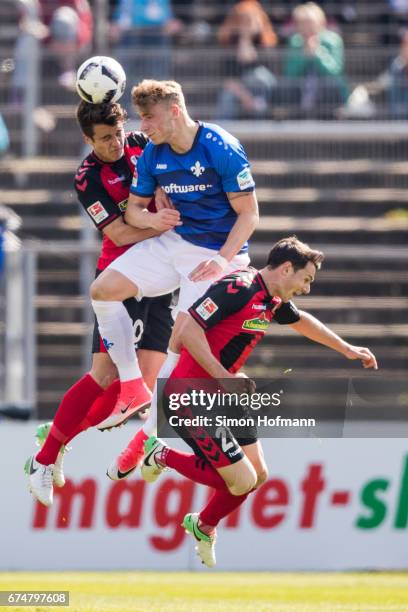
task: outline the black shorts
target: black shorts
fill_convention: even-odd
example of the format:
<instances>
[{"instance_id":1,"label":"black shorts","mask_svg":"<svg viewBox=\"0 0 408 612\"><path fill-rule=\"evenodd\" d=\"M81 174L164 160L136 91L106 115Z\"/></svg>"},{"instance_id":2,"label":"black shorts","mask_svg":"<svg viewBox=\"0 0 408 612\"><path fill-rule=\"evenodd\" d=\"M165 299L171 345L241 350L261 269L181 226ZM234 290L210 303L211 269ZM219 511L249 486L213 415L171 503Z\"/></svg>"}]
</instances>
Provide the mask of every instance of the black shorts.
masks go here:
<instances>
[{"instance_id":1,"label":"black shorts","mask_svg":"<svg viewBox=\"0 0 408 612\"><path fill-rule=\"evenodd\" d=\"M211 464L216 469L236 463L244 457L242 447L255 443L257 439L257 425L252 426L238 427L216 424L214 415L207 415L207 422L205 422L206 415L190 406L181 406L175 410L170 408L168 393L183 392L183 388L180 388L179 383L184 384L184 379L175 380L170 378L165 386L163 393L159 393L158 415L163 413L163 424L159 435L166 437L174 436L174 431L191 447L195 454ZM184 423L186 418L195 419L198 415L201 419L194 425L172 425L171 416ZM236 417L247 415L246 409L238 409L228 415ZM229 411L222 414L218 410L218 416L226 416ZM171 385L174 380L175 386ZM173 432L169 433L172 428Z\"/></svg>"},{"instance_id":2,"label":"black shorts","mask_svg":"<svg viewBox=\"0 0 408 612\"><path fill-rule=\"evenodd\" d=\"M167 353L167 350L173 326L173 319L171 313L171 309L173 294L167 294L162 296L151 298L143 298L139 302L134 298L127 299L123 303L127 310L132 321L135 335L134 341L135 349L140 349L149 350ZM107 352L99 333L97 322L95 317L92 346L92 353L96 353ZM96 277L102 272L97 270Z\"/></svg>"}]
</instances>

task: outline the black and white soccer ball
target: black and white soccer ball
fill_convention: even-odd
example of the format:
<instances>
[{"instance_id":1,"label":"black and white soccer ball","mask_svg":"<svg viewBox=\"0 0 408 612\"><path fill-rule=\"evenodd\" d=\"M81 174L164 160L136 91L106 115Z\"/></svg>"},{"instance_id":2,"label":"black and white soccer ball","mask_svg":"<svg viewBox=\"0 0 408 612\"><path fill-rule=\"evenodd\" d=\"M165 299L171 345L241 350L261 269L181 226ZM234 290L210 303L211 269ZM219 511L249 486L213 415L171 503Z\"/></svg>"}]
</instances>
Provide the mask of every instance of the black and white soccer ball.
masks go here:
<instances>
[{"instance_id":1,"label":"black and white soccer ball","mask_svg":"<svg viewBox=\"0 0 408 612\"><path fill-rule=\"evenodd\" d=\"M112 58L103 56L96 56L86 60L78 69L76 83L76 88L79 95L82 99L89 103L96 104L112 102L117 102L123 94L126 86L126 75L122 67L117 61Z\"/></svg>"}]
</instances>

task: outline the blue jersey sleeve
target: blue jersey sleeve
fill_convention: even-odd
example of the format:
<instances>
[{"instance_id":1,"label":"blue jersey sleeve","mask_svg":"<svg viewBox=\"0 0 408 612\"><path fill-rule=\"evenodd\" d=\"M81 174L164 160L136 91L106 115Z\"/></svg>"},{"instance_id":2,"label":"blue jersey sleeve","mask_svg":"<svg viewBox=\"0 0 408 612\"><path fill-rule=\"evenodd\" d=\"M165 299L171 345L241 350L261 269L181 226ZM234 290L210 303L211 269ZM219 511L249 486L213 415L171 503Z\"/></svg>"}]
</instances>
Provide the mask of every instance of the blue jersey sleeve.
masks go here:
<instances>
[{"instance_id":1,"label":"blue jersey sleeve","mask_svg":"<svg viewBox=\"0 0 408 612\"><path fill-rule=\"evenodd\" d=\"M150 156L149 144L137 160L131 185L130 192L135 195L143 197L149 197L153 196L157 184L155 178L150 171L151 155Z\"/></svg>"},{"instance_id":2,"label":"blue jersey sleeve","mask_svg":"<svg viewBox=\"0 0 408 612\"><path fill-rule=\"evenodd\" d=\"M244 149L237 139L232 140L225 142L223 147L216 150L215 157L219 173L222 180L223 190L226 192L238 192L242 191L249 192L254 191L255 183L251 173L250 165Z\"/></svg>"}]
</instances>

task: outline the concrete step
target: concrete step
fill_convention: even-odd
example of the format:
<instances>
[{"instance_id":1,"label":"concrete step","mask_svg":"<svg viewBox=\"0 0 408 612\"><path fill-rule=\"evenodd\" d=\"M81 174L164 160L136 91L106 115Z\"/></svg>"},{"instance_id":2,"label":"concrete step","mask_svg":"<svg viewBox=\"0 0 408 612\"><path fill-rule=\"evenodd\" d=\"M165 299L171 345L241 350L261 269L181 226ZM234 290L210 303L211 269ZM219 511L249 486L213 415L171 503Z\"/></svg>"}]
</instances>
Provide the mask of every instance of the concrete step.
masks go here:
<instances>
[{"instance_id":1,"label":"concrete step","mask_svg":"<svg viewBox=\"0 0 408 612\"><path fill-rule=\"evenodd\" d=\"M318 243L323 240L334 244L357 242L366 245L405 245L407 240L408 221L406 217L387 218L381 217L367 219L366 217L332 217L328 216L310 217L288 216L266 216L262 215L259 226L253 236L253 242L270 240L272 242L279 239L283 235L296 234L298 238L313 245L317 248Z\"/></svg>"},{"instance_id":2,"label":"concrete step","mask_svg":"<svg viewBox=\"0 0 408 612\"><path fill-rule=\"evenodd\" d=\"M342 324L375 323L391 320L394 324L405 323L407 319L406 314L408 307L408 297L393 298L385 297L335 297L319 295L319 276L311 296L295 298L296 303L299 308L304 309L325 322ZM38 295L35 301L37 322L75 323L82 322L85 312L92 312L89 297L73 296Z\"/></svg>"},{"instance_id":3,"label":"concrete step","mask_svg":"<svg viewBox=\"0 0 408 612\"><path fill-rule=\"evenodd\" d=\"M376 217L383 215L400 218L408 215L408 189L386 188L379 189L365 188L348 189L340 188L321 189L310 187L283 188L267 187L259 186L257 190L257 196L262 214L284 215L291 214L297 217L329 215L345 217L354 216ZM36 218L44 217L79 215L80 208L75 191L71 189L65 189L61 186L60 190L43 188L9 189L4 188L0 193L0 204L13 207L27 222L34 213ZM258 181L259 175L254 175L258 186L263 181ZM267 182L273 183L267 176Z\"/></svg>"},{"instance_id":4,"label":"concrete step","mask_svg":"<svg viewBox=\"0 0 408 612\"><path fill-rule=\"evenodd\" d=\"M396 179L407 176L408 170L408 161L392 161L385 159L374 159L366 158L336 161L322 159L314 160L276 160L256 158L252 162L253 173L259 176L267 175L275 178L296 176L308 178L313 176L316 180L320 177L338 178L350 175L357 177L370 177L374 175L382 175ZM71 187L74 174L79 164L79 159L75 157L59 157L39 157L24 159L7 159L0 160L0 174L4 187L17 187L20 182L25 181L24 186L34 188L42 187L41 180L48 189L54 185L59 188L66 182ZM59 181L62 177L63 183L54 183L54 179Z\"/></svg>"}]
</instances>

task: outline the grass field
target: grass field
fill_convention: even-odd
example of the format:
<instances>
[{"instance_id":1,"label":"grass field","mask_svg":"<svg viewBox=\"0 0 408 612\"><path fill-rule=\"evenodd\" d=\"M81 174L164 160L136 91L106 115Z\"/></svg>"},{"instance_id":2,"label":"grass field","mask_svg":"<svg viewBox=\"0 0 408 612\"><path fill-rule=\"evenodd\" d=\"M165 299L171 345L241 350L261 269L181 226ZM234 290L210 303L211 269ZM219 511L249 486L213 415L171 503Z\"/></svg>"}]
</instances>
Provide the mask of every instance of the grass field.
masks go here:
<instances>
[{"instance_id":1,"label":"grass field","mask_svg":"<svg viewBox=\"0 0 408 612\"><path fill-rule=\"evenodd\" d=\"M70 607L0 607L6 611L47 612L53 610L69 610L75 612L216 612L252 612L275 611L283 612L356 611L408 611L408 574L402 573L229 573L217 572L193 573L147 572L40 572L36 573L0 573L0 590L70 590Z\"/></svg>"}]
</instances>

